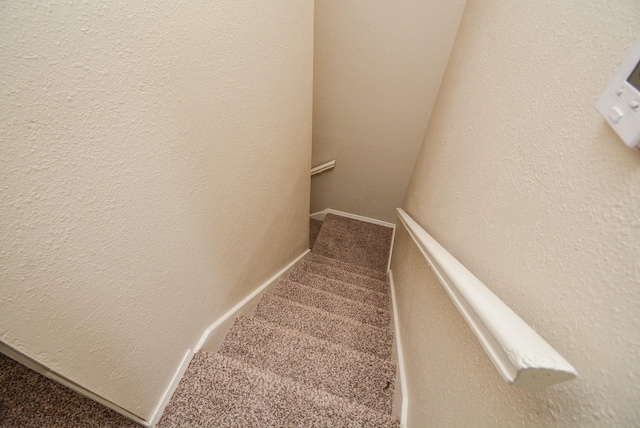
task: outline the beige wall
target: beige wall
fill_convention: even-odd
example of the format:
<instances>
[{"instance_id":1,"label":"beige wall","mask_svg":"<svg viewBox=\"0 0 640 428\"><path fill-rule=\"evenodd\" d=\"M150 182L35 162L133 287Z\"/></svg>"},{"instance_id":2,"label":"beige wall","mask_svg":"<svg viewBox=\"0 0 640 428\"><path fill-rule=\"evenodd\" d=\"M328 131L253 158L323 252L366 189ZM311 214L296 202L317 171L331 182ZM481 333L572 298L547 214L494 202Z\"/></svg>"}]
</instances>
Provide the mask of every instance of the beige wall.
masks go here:
<instances>
[{"instance_id":1,"label":"beige wall","mask_svg":"<svg viewBox=\"0 0 640 428\"><path fill-rule=\"evenodd\" d=\"M640 154L625 147L594 109L595 102L638 34L640 23L640 4L633 0L621 0L611 4L600 2L506 2L469 0L409 188L403 208L569 360L579 370L579 378L534 394L507 387L403 231L399 230L392 267L398 290L401 332L407 360L410 426L627 426L637 426L640 416L640 203Z\"/></svg>"},{"instance_id":2,"label":"beige wall","mask_svg":"<svg viewBox=\"0 0 640 428\"><path fill-rule=\"evenodd\" d=\"M78 4L66 2L1 2L0 7L0 298L0 339L40 363L142 417L149 418L187 349L195 346L205 328L301 252L307 245L311 124L313 9L312 1L276 0L169 3Z\"/></svg>"},{"instance_id":3,"label":"beige wall","mask_svg":"<svg viewBox=\"0 0 640 428\"><path fill-rule=\"evenodd\" d=\"M387 221L394 221L394 209L402 203L421 142L455 36L465 0L396 2L363 0L338 1L315 0L314 106L313 129L313 166L336 158L337 164L334 170L314 177L312 181L311 213L330 208Z\"/></svg>"}]
</instances>

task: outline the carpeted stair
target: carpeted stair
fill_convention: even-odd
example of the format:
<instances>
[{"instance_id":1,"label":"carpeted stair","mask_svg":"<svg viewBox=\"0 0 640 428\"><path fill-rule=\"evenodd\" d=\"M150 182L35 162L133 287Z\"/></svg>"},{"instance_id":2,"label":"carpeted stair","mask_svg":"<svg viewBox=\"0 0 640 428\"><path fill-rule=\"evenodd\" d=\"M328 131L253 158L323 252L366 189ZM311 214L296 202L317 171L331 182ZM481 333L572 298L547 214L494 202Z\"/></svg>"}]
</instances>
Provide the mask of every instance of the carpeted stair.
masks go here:
<instances>
[{"instance_id":1,"label":"carpeted stair","mask_svg":"<svg viewBox=\"0 0 640 428\"><path fill-rule=\"evenodd\" d=\"M390 327L391 321L389 290L386 273L392 233L390 228L328 214L323 222L312 222L310 228L311 253L284 279L280 280L271 293L265 293L252 316L239 316L216 353L200 351L193 359L165 412L158 427L199 426L220 427L224 426L399 427L399 422L392 414L396 366L391 360L393 337Z\"/></svg>"},{"instance_id":2,"label":"carpeted stair","mask_svg":"<svg viewBox=\"0 0 640 428\"><path fill-rule=\"evenodd\" d=\"M384 281L388 280L386 272L375 271L361 266L339 261L339 260L326 257L311 253L304 259L307 261L341 269L344 271L362 275L367 277Z\"/></svg>"},{"instance_id":3,"label":"carpeted stair","mask_svg":"<svg viewBox=\"0 0 640 428\"><path fill-rule=\"evenodd\" d=\"M348 317L360 322L381 328L385 328L389 327L390 317L388 311L368 304L344 298L334 294L301 284L287 280L282 280L277 286L274 292L275 295L292 301L300 304L318 308L337 315Z\"/></svg>"},{"instance_id":4,"label":"carpeted stair","mask_svg":"<svg viewBox=\"0 0 640 428\"><path fill-rule=\"evenodd\" d=\"M327 278L338 280L347 283L364 288L384 293L388 291L389 286L387 282L360 274L347 271L343 269L328 265L325 265L305 260L299 265L299 270L323 276Z\"/></svg>"},{"instance_id":5,"label":"carpeted stair","mask_svg":"<svg viewBox=\"0 0 640 428\"><path fill-rule=\"evenodd\" d=\"M385 293L378 288L374 287L374 289L363 287L339 280L327 277L307 271L303 268L290 273L289 280L321 290L329 292L345 298L368 304L385 309L389 309L389 295Z\"/></svg>"},{"instance_id":6,"label":"carpeted stair","mask_svg":"<svg viewBox=\"0 0 640 428\"><path fill-rule=\"evenodd\" d=\"M388 329L384 329L360 322L351 318L338 315L314 307L302 305L270 294L265 294L255 311L254 316L279 325L300 331L305 334L372 355L384 360L390 360L393 341L393 336Z\"/></svg>"}]
</instances>

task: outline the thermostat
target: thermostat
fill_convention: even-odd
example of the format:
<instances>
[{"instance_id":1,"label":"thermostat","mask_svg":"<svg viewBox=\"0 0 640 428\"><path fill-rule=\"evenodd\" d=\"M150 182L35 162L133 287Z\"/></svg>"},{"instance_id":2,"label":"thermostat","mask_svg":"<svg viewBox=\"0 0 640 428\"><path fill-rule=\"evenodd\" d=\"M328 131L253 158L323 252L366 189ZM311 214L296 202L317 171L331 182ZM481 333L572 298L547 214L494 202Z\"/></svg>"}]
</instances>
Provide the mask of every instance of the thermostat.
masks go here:
<instances>
[{"instance_id":1,"label":"thermostat","mask_svg":"<svg viewBox=\"0 0 640 428\"><path fill-rule=\"evenodd\" d=\"M596 108L627 146L638 150L640 143L640 37L635 43L615 74L596 104Z\"/></svg>"}]
</instances>

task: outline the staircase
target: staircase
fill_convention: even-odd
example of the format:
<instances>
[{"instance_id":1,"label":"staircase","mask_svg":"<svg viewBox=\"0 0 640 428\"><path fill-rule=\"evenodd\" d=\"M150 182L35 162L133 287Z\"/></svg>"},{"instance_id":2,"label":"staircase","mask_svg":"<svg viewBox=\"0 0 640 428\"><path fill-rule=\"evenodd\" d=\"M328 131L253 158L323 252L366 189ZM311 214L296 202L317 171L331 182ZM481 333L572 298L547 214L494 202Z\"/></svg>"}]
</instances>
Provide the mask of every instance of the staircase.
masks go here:
<instances>
[{"instance_id":1,"label":"staircase","mask_svg":"<svg viewBox=\"0 0 640 428\"><path fill-rule=\"evenodd\" d=\"M269 292L264 294L252 316L239 316L216 353L201 351L196 354L179 385L158 426L163 427L204 426L250 426L399 427L399 422L392 414L396 366L391 360L393 337L390 327L391 320L389 290L386 273L391 241L392 229L339 216L328 214L323 223L310 225L312 252Z\"/></svg>"}]
</instances>

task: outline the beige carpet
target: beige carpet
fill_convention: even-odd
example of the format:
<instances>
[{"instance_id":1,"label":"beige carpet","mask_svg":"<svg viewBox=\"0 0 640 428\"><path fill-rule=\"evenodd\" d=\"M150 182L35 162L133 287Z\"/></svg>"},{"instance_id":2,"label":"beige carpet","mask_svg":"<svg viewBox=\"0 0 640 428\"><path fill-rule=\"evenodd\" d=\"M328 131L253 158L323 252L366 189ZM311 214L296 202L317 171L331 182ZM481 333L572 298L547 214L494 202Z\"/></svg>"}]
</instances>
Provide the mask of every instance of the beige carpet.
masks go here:
<instances>
[{"instance_id":1,"label":"beige carpet","mask_svg":"<svg viewBox=\"0 0 640 428\"><path fill-rule=\"evenodd\" d=\"M331 214L327 214L313 248L315 254L339 260L345 262L365 267L380 272L386 272L388 259L390 254L393 231L391 228Z\"/></svg>"}]
</instances>

